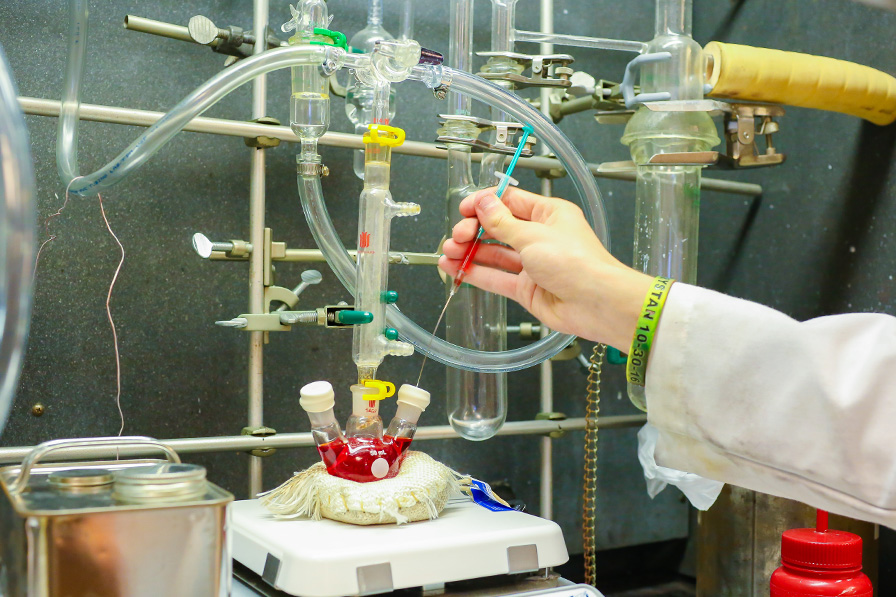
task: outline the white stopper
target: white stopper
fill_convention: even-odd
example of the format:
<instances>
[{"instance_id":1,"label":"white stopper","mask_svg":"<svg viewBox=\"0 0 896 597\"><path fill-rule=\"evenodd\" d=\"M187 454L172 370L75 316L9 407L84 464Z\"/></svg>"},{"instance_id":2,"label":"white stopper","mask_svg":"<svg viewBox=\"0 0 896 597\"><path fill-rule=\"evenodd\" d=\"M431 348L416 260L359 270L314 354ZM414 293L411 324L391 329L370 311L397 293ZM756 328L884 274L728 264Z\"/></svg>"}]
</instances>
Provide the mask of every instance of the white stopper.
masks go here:
<instances>
[{"instance_id":1,"label":"white stopper","mask_svg":"<svg viewBox=\"0 0 896 597\"><path fill-rule=\"evenodd\" d=\"M387 460L383 458L378 458L371 464L371 473L375 478L380 479L384 478L388 474L389 470L389 464Z\"/></svg>"},{"instance_id":2,"label":"white stopper","mask_svg":"<svg viewBox=\"0 0 896 597\"><path fill-rule=\"evenodd\" d=\"M406 404L418 408L422 413L430 402L430 394L429 392L411 384L403 384L399 389L397 395L397 404Z\"/></svg>"},{"instance_id":3,"label":"white stopper","mask_svg":"<svg viewBox=\"0 0 896 597\"><path fill-rule=\"evenodd\" d=\"M317 381L304 385L300 391L300 404L305 411L313 413L325 412L333 407L335 403L335 394L332 385L326 381Z\"/></svg>"}]
</instances>

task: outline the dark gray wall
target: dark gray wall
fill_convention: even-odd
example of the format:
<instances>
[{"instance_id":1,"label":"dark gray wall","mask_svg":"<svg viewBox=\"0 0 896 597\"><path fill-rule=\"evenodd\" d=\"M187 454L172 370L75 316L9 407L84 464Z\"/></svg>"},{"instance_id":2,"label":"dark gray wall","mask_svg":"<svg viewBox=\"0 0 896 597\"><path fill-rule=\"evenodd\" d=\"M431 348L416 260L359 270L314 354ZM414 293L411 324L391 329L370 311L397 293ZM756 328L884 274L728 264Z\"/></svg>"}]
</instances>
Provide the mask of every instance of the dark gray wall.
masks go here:
<instances>
[{"instance_id":1,"label":"dark gray wall","mask_svg":"<svg viewBox=\"0 0 896 597\"><path fill-rule=\"evenodd\" d=\"M128 255L112 301L122 352L122 400L127 432L165 438L238 434L245 422L247 335L213 326L214 320L232 317L246 310L246 264L202 262L192 251L189 237L198 230L213 238L247 238L249 151L240 139L184 132L138 172L104 197L108 216ZM707 192L703 203L700 284L773 306L801 319L844 311L893 311L892 226L896 201L890 168L894 129L876 127L845 116L795 109L788 112L777 144L789 157L784 167L748 173L709 173L764 184L762 200ZM114 355L103 303L119 255L102 222L96 198L75 198L51 226L58 239L47 247L40 264L30 345L18 399L1 442L22 446L57 437L116 434ZM251 25L250 2L220 1L143 2L94 2L83 102L164 111L222 67L223 58L201 47L123 30L123 16L131 14L183 24L194 14L205 14L221 25ZM715 39L835 56L895 72L894 15L841 0L786 2L696 0L695 37L702 43ZM606 548L686 535L687 512L677 491L668 491L652 502L647 498L635 453L635 430L607 431L601 436L599 546ZM308 430L307 422L297 403L297 389L309 380L328 379L344 390L354 377L349 333L300 329L272 336L265 352L265 423L283 432ZM23 96L59 98L63 79L67 10L64 2L17 0L0 3L0 37ZM419 446L453 467L488 480L507 479L532 512L538 510L538 438L501 438L478 444L461 441L428 442ZM445 165L443 161L396 156L393 195L423 205L420 217L395 222L393 248L432 251L443 234ZM652 35L653 1L603 2L556 0L556 30L569 33L645 40ZM268 151L268 222L277 238L296 248L314 246L298 205L294 176L294 145ZM575 432L555 442L555 514L573 551L580 550L582 435ZM359 182L350 174L350 154L343 149L321 149L333 174L323 184L329 208L346 243L353 243ZM436 273L422 268L393 267L390 286L401 292L401 308L426 328L434 325L442 294ZM28 116L39 191L39 213L43 219L62 203L54 156L56 119ZM627 159L618 127L600 127L585 113L560 124L590 162ZM438 103L419 84L401 84L397 123L413 140L433 140ZM139 133L136 128L84 122L79 148L84 172L105 163ZM630 260L634 184L599 180L608 207L616 256ZM585 378L577 362L555 364L556 409L582 417ZM209 467L210 478L245 498L247 455L223 454L190 458ZM447 52L447 2L420 2L415 36L426 46ZM535 370L510 375L510 420L531 419L538 410L538 378ZM265 487L271 487L317 459L313 450L282 451L265 461ZM619 80L628 56L576 49L577 67L604 79ZM601 414L632 414L619 367L606 367ZM363 26L365 10L362 0L332 0L333 27L351 34ZM269 114L288 122L288 75L282 71L269 76ZM446 416L438 394L444 386L444 369L430 363L422 384L434 391L435 402L423 418L424 424L442 424ZM325 266L325 282L305 293L303 304L309 307L350 298ZM207 116L248 119L251 93L247 85L210 110ZM380 375L397 383L415 380L421 358L387 359ZM476 10L476 48L488 49L489 2L479 0ZM537 29L537 2L520 1L518 27ZM302 266L278 265L278 283L294 286ZM350 131L339 99L333 102L332 131ZM275 0L270 13L276 27L289 15L285 1ZM556 194L572 197L569 181L558 181ZM29 414L37 401L48 407L43 418ZM526 172L522 185L537 190L537 178ZM388 2L386 28L396 29ZM519 309L511 309L512 322L526 317Z\"/></svg>"}]
</instances>

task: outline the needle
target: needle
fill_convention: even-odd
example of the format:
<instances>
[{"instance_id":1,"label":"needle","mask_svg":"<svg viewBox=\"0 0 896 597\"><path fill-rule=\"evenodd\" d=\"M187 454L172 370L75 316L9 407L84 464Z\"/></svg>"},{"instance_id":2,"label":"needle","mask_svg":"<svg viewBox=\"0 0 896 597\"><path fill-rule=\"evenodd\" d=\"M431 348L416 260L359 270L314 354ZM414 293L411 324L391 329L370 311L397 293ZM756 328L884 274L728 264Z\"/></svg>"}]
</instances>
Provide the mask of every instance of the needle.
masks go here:
<instances>
[{"instance_id":1,"label":"needle","mask_svg":"<svg viewBox=\"0 0 896 597\"><path fill-rule=\"evenodd\" d=\"M434 327L430 344L430 349L435 339L435 335L446 312L448 305L462 283L468 267L479 248L485 230L480 226L477 235L465 256L455 278L447 299ZM535 131L530 125L525 125L522 130L521 137L515 152L499 184L496 195L500 199L512 179L511 175L530 135ZM416 384L419 388L422 377L423 370L427 360L426 354L424 357Z\"/></svg>"}]
</instances>

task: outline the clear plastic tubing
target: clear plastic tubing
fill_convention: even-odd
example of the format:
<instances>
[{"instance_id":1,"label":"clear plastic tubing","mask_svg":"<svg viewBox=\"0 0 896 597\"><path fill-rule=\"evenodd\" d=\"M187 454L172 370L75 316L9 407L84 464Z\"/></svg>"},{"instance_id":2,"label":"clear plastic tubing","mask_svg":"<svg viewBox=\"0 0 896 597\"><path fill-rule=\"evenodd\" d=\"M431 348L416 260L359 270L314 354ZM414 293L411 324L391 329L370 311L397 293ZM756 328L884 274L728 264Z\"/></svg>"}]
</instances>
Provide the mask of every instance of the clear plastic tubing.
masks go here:
<instances>
[{"instance_id":1,"label":"clear plastic tubing","mask_svg":"<svg viewBox=\"0 0 896 597\"><path fill-rule=\"evenodd\" d=\"M540 113L522 99L479 77L444 67L442 81L450 81L452 90L497 107L519 121L531 124L539 140L551 147L569 175L579 195L585 215L601 242L609 247L609 239L606 215L598 188L584 160L566 136ZM569 344L573 337L555 332L537 342L522 348L498 352L477 351L460 347L433 336L408 318L393 304L386 308L387 325L396 328L402 338L414 344L418 351L443 364L465 370L493 372L512 371L528 368L554 356ZM355 290L355 265L341 241L323 202L319 176L299 176L299 187L304 211L315 240L338 278L352 294ZM416 67L409 78L417 80L431 79L431 68Z\"/></svg>"},{"instance_id":2,"label":"clear plastic tubing","mask_svg":"<svg viewBox=\"0 0 896 597\"><path fill-rule=\"evenodd\" d=\"M0 165L0 244L3 248L0 259L0 323L3 332L0 341L0 368L4 373L0 382L0 433L4 428L15 393L24 356L31 312L35 233L35 181L28 137L25 121L18 102L18 95L5 54L0 45Z\"/></svg>"},{"instance_id":3,"label":"clear plastic tubing","mask_svg":"<svg viewBox=\"0 0 896 597\"><path fill-rule=\"evenodd\" d=\"M74 179L79 179L70 186L70 192L79 195L95 194L115 185L146 162L150 157L169 141L192 119L198 116L235 89L258 76L282 68L304 65L319 65L328 61L338 64L344 54L342 50L328 46L296 46L274 49L240 61L211 78L178 103L174 108L141 135L109 163L93 173L79 176L77 146L79 95L84 56L87 44L87 6L85 0L71 0L72 16L70 26L68 62L57 138L57 164L62 182L67 185Z\"/></svg>"}]
</instances>

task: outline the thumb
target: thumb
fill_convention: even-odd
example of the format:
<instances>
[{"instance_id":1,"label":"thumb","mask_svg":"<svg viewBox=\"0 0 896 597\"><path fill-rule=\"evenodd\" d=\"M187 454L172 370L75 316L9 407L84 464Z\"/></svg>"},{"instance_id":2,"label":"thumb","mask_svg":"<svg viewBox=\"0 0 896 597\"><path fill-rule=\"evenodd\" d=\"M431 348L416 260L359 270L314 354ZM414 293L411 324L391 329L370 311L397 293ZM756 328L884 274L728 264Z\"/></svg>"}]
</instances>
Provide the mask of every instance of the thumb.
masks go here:
<instances>
[{"instance_id":1,"label":"thumb","mask_svg":"<svg viewBox=\"0 0 896 597\"><path fill-rule=\"evenodd\" d=\"M532 227L537 225L527 221L517 219L503 202L492 192L484 192L474 200L474 207L481 226L494 238L518 250L522 249L532 241Z\"/></svg>"}]
</instances>

